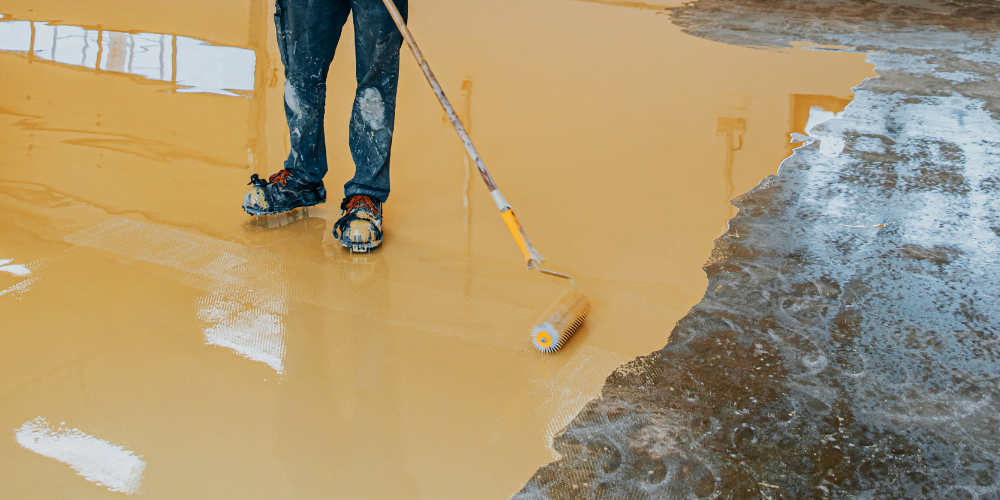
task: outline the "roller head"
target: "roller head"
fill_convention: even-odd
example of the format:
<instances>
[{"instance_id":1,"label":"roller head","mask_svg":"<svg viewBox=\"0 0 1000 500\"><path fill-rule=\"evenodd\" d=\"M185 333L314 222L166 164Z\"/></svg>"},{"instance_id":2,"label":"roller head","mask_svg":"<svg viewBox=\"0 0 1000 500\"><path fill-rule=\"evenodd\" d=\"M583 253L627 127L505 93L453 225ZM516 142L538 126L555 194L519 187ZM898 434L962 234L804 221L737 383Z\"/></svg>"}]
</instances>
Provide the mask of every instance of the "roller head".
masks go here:
<instances>
[{"instance_id":1,"label":"roller head","mask_svg":"<svg viewBox=\"0 0 1000 500\"><path fill-rule=\"evenodd\" d=\"M577 289L573 288L564 293L539 319L538 323L531 332L532 343L537 350L544 353L552 353L562 348L583 323L590 311L590 303L586 296Z\"/></svg>"}]
</instances>

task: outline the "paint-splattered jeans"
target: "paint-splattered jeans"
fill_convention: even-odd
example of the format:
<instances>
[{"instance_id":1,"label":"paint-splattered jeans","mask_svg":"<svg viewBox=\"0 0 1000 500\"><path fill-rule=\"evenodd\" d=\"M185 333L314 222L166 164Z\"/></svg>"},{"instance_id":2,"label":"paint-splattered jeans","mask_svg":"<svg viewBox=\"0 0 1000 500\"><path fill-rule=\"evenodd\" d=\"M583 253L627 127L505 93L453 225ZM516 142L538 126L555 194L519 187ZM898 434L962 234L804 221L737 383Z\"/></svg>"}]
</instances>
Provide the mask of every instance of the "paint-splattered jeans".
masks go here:
<instances>
[{"instance_id":1,"label":"paint-splattered jeans","mask_svg":"<svg viewBox=\"0 0 1000 500\"><path fill-rule=\"evenodd\" d=\"M348 16L352 11L355 32L357 88L349 128L349 143L356 169L354 177L345 184L345 195L365 194L385 203L390 191L389 168L399 69L399 59L402 37L381 0L276 0L275 18L279 48L286 78L284 93L285 110L290 134L291 151L284 167L302 173L308 181L319 182L328 171L324 127L327 74ZM394 0L405 20L407 14L407 0Z\"/></svg>"}]
</instances>

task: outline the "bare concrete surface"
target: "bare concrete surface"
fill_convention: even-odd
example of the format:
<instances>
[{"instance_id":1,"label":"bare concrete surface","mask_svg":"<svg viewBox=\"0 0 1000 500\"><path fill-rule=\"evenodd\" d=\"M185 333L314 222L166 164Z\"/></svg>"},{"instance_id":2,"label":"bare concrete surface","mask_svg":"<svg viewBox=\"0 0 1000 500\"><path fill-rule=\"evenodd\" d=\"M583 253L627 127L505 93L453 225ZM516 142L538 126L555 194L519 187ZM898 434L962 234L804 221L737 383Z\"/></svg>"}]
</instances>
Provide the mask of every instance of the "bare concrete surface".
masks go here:
<instances>
[{"instance_id":1,"label":"bare concrete surface","mask_svg":"<svg viewBox=\"0 0 1000 500\"><path fill-rule=\"evenodd\" d=\"M537 471L515 499L769 498L902 498L997 499L1000 488L1000 363L1000 267L1000 85L999 4L995 2L809 2L702 0L668 12L691 35L731 44L771 47L804 41L824 46L816 49L867 51L880 76L855 87L855 100L838 116L814 128L777 173L733 203L740 209L705 266L710 281L704 298L674 328L665 348L620 367L608 378L599 399L592 401L554 440L561 459Z\"/></svg>"}]
</instances>

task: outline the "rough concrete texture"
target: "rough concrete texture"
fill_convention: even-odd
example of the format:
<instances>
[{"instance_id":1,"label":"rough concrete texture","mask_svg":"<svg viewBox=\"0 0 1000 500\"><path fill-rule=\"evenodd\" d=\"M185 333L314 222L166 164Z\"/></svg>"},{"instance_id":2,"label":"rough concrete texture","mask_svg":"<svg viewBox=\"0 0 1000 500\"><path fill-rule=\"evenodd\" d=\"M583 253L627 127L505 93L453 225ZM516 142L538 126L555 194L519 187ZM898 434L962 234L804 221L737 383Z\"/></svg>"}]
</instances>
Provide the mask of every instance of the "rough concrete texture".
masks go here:
<instances>
[{"instance_id":1,"label":"rough concrete texture","mask_svg":"<svg viewBox=\"0 0 1000 500\"><path fill-rule=\"evenodd\" d=\"M608 379L600 398L590 403L554 440L561 459L537 471L515 499L773 498L903 498L1000 499L1000 163L1000 45L997 32L1000 2L905 3L702 0L672 12L673 19L693 35L730 43L763 46L799 41L846 46L868 52L881 76L858 85L855 99L839 117L815 129L808 143L783 162L780 172L734 202L741 210L719 241L705 269L711 282L703 301L676 325L665 348L619 368Z\"/></svg>"}]
</instances>

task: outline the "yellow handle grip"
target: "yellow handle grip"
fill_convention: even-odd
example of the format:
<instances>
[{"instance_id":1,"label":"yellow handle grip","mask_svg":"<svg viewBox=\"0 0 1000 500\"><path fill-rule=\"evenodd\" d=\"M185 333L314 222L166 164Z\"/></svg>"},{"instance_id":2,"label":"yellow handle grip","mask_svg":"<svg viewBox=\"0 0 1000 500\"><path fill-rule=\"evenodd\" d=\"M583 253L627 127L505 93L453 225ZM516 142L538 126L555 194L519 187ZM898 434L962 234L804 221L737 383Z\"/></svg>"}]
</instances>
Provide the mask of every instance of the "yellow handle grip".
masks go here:
<instances>
[{"instance_id":1,"label":"yellow handle grip","mask_svg":"<svg viewBox=\"0 0 1000 500\"><path fill-rule=\"evenodd\" d=\"M514 214L513 210L509 209L502 212L502 216L508 228L515 239L523 254L526 263L532 262L533 256L529 248L530 243L528 243L525 233L522 227Z\"/></svg>"}]
</instances>

